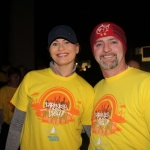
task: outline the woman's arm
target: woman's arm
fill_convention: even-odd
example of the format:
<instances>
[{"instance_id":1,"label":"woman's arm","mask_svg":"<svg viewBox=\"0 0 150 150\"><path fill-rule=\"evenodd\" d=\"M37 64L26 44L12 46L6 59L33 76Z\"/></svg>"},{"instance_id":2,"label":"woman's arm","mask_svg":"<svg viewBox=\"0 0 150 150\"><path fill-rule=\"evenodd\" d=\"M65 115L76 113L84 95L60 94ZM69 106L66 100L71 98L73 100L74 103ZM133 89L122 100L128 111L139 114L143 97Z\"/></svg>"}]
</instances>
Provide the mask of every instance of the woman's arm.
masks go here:
<instances>
[{"instance_id":1,"label":"woman's arm","mask_svg":"<svg viewBox=\"0 0 150 150\"><path fill-rule=\"evenodd\" d=\"M19 110L20 109L15 108L14 114L13 116L9 130L7 139L6 144L5 150L18 150L20 143L20 137L23 124L25 119L26 114L27 113Z\"/></svg>"},{"instance_id":2,"label":"woman's arm","mask_svg":"<svg viewBox=\"0 0 150 150\"><path fill-rule=\"evenodd\" d=\"M83 127L85 131L89 138L90 138L91 132L91 125L84 125Z\"/></svg>"}]
</instances>

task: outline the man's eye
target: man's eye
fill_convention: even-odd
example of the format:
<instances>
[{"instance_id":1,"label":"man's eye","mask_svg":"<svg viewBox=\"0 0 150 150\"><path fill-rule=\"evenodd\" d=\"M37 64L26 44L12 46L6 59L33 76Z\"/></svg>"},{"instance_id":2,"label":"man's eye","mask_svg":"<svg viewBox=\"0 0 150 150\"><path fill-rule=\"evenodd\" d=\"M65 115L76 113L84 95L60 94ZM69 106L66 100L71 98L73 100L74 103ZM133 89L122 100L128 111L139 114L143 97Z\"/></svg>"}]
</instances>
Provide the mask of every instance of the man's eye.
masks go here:
<instances>
[{"instance_id":1,"label":"man's eye","mask_svg":"<svg viewBox=\"0 0 150 150\"><path fill-rule=\"evenodd\" d=\"M99 43L95 45L97 46L95 47L100 47L102 45Z\"/></svg>"},{"instance_id":2,"label":"man's eye","mask_svg":"<svg viewBox=\"0 0 150 150\"><path fill-rule=\"evenodd\" d=\"M113 44L116 44L118 42L116 41L112 41Z\"/></svg>"}]
</instances>

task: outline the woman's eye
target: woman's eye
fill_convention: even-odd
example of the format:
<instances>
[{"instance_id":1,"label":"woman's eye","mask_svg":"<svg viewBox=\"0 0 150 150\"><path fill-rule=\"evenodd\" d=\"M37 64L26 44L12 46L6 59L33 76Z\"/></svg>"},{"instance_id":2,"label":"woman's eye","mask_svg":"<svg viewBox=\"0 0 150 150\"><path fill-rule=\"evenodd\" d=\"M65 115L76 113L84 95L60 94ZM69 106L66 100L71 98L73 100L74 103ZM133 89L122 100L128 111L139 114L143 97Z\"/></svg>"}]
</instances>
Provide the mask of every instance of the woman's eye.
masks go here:
<instances>
[{"instance_id":1,"label":"woman's eye","mask_svg":"<svg viewBox=\"0 0 150 150\"><path fill-rule=\"evenodd\" d=\"M70 42L69 41L65 41L65 44L69 44Z\"/></svg>"},{"instance_id":2,"label":"woman's eye","mask_svg":"<svg viewBox=\"0 0 150 150\"><path fill-rule=\"evenodd\" d=\"M55 42L51 45L55 46L59 45Z\"/></svg>"}]
</instances>

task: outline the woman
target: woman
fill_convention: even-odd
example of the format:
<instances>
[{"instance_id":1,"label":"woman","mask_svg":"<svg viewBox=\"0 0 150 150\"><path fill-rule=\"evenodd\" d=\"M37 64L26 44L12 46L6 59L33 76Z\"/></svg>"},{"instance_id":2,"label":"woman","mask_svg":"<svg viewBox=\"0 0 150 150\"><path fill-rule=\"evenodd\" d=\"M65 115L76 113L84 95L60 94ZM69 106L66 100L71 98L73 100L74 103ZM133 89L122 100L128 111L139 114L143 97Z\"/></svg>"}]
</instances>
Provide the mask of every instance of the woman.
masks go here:
<instances>
[{"instance_id":1,"label":"woman","mask_svg":"<svg viewBox=\"0 0 150 150\"><path fill-rule=\"evenodd\" d=\"M16 107L13 119L10 128L6 146L6 150L17 149L19 145L21 150L34 150L32 149L41 150L51 149L56 150L62 149L69 150L79 150L82 142L81 134L83 126L87 126L91 124L91 116L94 94L92 86L88 84L85 80L75 73L76 66L75 61L76 56L79 52L79 45L77 41L76 35L70 26L61 25L55 27L49 32L48 37L48 49L51 57L53 61L50 62L50 68L34 71L29 72L24 78L21 84L13 98L11 102Z\"/></svg>"}]
</instances>

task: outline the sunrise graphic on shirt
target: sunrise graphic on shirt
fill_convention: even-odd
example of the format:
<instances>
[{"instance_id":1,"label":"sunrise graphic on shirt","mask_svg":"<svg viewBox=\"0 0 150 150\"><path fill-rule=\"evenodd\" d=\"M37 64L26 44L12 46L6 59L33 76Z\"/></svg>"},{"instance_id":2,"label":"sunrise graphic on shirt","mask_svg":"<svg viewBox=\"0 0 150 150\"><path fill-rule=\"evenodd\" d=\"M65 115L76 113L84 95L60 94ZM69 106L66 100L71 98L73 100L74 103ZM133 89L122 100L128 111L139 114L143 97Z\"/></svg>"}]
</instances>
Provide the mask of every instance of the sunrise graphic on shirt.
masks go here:
<instances>
[{"instance_id":1,"label":"sunrise graphic on shirt","mask_svg":"<svg viewBox=\"0 0 150 150\"><path fill-rule=\"evenodd\" d=\"M36 111L36 114L41 121L44 122L57 125L60 124L64 124L75 121L74 120L74 115L78 115L79 113L79 111L75 105L75 101L73 95L66 89L62 87L56 87L50 89L43 94L38 102L34 102L32 105L33 109L37 110Z\"/></svg>"},{"instance_id":2,"label":"sunrise graphic on shirt","mask_svg":"<svg viewBox=\"0 0 150 150\"><path fill-rule=\"evenodd\" d=\"M123 116L125 107L124 105L120 105L118 108L117 103L115 97L114 97L111 95L105 95L99 100L95 106L92 116L92 132L96 134L105 135L113 134L114 133L121 130L118 125L120 123L124 123L125 121L124 117Z\"/></svg>"}]
</instances>

